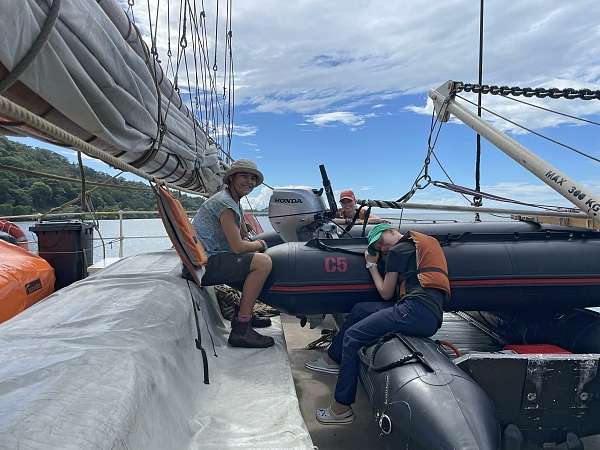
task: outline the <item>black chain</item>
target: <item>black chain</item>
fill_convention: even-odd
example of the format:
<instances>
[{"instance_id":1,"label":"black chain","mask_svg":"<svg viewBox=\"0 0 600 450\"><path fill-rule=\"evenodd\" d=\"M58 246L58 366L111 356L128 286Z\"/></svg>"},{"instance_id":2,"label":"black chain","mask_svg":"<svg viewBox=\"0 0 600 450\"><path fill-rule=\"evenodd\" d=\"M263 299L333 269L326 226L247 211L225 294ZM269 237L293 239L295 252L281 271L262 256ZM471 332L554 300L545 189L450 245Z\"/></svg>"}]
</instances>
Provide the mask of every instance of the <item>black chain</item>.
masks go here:
<instances>
[{"instance_id":1,"label":"black chain","mask_svg":"<svg viewBox=\"0 0 600 450\"><path fill-rule=\"evenodd\" d=\"M511 95L516 96L544 98L548 97L555 99L563 98L567 99L600 100L600 90L580 89L567 88L563 89L555 88L529 88L489 85L482 85L471 83L455 82L454 87L456 92L469 92L505 96Z\"/></svg>"}]
</instances>

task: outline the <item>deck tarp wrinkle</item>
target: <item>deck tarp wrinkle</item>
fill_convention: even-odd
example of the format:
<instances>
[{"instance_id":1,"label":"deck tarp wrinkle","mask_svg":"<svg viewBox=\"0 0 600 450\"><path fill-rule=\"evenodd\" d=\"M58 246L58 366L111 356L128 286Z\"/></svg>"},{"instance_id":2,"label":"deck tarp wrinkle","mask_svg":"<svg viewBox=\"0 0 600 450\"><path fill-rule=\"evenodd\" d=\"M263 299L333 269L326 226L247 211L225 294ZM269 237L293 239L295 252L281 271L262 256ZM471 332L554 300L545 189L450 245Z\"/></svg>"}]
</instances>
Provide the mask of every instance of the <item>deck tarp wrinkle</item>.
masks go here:
<instances>
[{"instance_id":1,"label":"deck tarp wrinkle","mask_svg":"<svg viewBox=\"0 0 600 450\"><path fill-rule=\"evenodd\" d=\"M229 324L221 317L213 289L191 286L200 306L199 315L203 345L207 352L210 370L210 385L204 385L201 353L195 348L195 328L188 284L179 276L180 264L173 250L129 257L95 275L61 290L0 326L0 449L147 449L312 448L312 443L299 409L284 338L279 320L263 332L274 337L275 347L267 349L237 349L226 346ZM213 338L218 357L214 357L209 332Z\"/></svg>"}]
</instances>

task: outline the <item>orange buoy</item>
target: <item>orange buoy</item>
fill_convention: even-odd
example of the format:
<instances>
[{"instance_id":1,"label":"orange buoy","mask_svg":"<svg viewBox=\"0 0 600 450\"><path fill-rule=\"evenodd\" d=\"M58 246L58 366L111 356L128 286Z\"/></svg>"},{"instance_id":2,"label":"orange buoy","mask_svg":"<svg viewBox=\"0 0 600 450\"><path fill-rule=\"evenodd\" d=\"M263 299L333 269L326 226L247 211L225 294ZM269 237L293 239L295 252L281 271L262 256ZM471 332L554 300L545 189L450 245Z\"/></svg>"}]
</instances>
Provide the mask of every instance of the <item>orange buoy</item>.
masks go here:
<instances>
[{"instance_id":1,"label":"orange buoy","mask_svg":"<svg viewBox=\"0 0 600 450\"><path fill-rule=\"evenodd\" d=\"M9 234L17 240L19 246L29 251L28 240L25 234L21 228L15 224L9 221L4 220L0 220L0 231Z\"/></svg>"}]
</instances>

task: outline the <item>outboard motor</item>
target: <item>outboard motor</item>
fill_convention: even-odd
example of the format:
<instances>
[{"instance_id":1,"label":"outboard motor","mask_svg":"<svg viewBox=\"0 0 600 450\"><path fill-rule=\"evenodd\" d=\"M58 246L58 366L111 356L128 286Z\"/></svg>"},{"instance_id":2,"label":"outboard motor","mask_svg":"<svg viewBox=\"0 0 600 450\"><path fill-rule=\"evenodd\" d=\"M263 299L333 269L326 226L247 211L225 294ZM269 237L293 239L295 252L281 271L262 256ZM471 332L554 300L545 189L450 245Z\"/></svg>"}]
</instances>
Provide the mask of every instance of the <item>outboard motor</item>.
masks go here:
<instances>
[{"instance_id":1,"label":"outboard motor","mask_svg":"<svg viewBox=\"0 0 600 450\"><path fill-rule=\"evenodd\" d=\"M303 188L292 188L288 189L276 189L270 198L268 215L272 226L286 242L299 242L306 241L319 236L326 237L336 227L325 225L330 219L322 195L323 190Z\"/></svg>"}]
</instances>

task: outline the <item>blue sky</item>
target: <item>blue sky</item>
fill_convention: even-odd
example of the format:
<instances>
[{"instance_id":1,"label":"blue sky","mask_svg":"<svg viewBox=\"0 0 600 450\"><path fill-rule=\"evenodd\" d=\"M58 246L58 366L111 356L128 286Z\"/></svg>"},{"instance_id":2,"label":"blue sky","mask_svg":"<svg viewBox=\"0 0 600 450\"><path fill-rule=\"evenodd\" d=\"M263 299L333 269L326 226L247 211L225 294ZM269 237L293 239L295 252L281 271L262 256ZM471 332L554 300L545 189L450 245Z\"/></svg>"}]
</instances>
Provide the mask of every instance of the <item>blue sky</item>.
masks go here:
<instances>
[{"instance_id":1,"label":"blue sky","mask_svg":"<svg viewBox=\"0 0 600 450\"><path fill-rule=\"evenodd\" d=\"M233 157L254 159L265 173L266 181L273 186L320 186L319 164L324 162L335 189L354 188L359 198L396 199L409 188L425 157L431 109L426 92L447 80L477 81L478 2L465 0L392 2L386 1L239 1L233 3L233 49L236 71L236 130L233 142ZM567 87L600 89L600 24L600 1L533 0L526 2L486 1L486 29L484 53L484 83L528 87ZM527 201L568 205L564 200L494 147L483 140L482 185L486 191ZM484 97L484 105L552 137L600 158L600 127L584 125L499 98ZM475 133L463 124L449 123L444 126L435 150L456 183L474 187ZM599 165L531 135L524 134L493 118L493 123L579 181L600 192ZM543 100L535 103L600 122L600 101ZM415 196L414 201L465 205L460 196L431 187ZM270 191L262 186L251 195L254 205L265 207ZM431 171L433 179L447 180L434 162ZM87 159L86 164L104 171L107 165Z\"/></svg>"}]
</instances>

